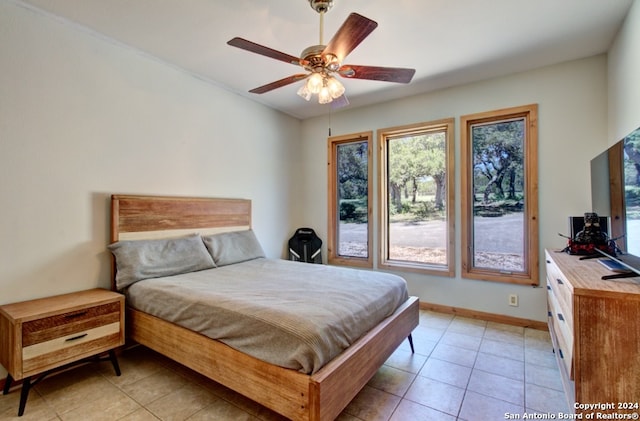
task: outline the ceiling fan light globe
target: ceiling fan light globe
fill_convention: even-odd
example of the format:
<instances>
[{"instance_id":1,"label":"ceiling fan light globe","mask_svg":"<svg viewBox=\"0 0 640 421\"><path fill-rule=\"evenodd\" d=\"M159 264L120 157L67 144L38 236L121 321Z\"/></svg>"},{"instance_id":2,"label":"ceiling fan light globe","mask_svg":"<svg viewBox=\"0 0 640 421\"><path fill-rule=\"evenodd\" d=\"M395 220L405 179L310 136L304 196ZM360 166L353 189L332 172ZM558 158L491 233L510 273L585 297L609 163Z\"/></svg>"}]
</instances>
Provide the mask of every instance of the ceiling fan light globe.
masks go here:
<instances>
[{"instance_id":1,"label":"ceiling fan light globe","mask_svg":"<svg viewBox=\"0 0 640 421\"><path fill-rule=\"evenodd\" d=\"M345 89L341 82L334 78L335 77L330 77L327 82L327 87L332 98L337 98L343 95L345 91Z\"/></svg>"},{"instance_id":2,"label":"ceiling fan light globe","mask_svg":"<svg viewBox=\"0 0 640 421\"><path fill-rule=\"evenodd\" d=\"M298 89L297 94L298 95L307 101L309 101L312 95L312 94L307 88L307 84L305 83Z\"/></svg>"},{"instance_id":3,"label":"ceiling fan light globe","mask_svg":"<svg viewBox=\"0 0 640 421\"><path fill-rule=\"evenodd\" d=\"M322 87L318 95L318 100L320 104L327 104L333 101L330 91L328 87L324 86L325 87Z\"/></svg>"},{"instance_id":4,"label":"ceiling fan light globe","mask_svg":"<svg viewBox=\"0 0 640 421\"><path fill-rule=\"evenodd\" d=\"M323 86L324 82L322 75L319 73L313 73L309 78L306 83L306 87L311 93L316 94L320 92Z\"/></svg>"}]
</instances>

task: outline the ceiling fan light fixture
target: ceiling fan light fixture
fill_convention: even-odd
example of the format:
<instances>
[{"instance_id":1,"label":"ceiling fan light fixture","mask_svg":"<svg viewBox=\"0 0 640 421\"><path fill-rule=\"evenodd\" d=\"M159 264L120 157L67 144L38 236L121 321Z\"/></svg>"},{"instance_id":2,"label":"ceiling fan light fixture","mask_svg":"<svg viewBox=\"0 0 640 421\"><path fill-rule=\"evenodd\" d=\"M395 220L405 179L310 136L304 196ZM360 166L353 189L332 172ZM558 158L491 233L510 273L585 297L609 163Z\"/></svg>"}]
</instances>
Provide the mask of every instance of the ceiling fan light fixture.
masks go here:
<instances>
[{"instance_id":1,"label":"ceiling fan light fixture","mask_svg":"<svg viewBox=\"0 0 640 421\"><path fill-rule=\"evenodd\" d=\"M313 94L318 94L321 90L324 84L324 78L322 74L318 72L315 72L308 78L306 84L306 88Z\"/></svg>"},{"instance_id":2,"label":"ceiling fan light fixture","mask_svg":"<svg viewBox=\"0 0 640 421\"><path fill-rule=\"evenodd\" d=\"M327 87L332 98L335 99L343 95L345 91L345 89L341 82L339 81L335 78L331 76L327 78Z\"/></svg>"},{"instance_id":3,"label":"ceiling fan light fixture","mask_svg":"<svg viewBox=\"0 0 640 421\"><path fill-rule=\"evenodd\" d=\"M298 89L297 94L298 95L307 101L309 101L312 95L312 94L307 88L307 83L303 83L301 87Z\"/></svg>"},{"instance_id":4,"label":"ceiling fan light fixture","mask_svg":"<svg viewBox=\"0 0 640 421\"><path fill-rule=\"evenodd\" d=\"M318 95L318 102L321 104L327 104L333 101L333 98L328 87L327 86L323 86L320 91Z\"/></svg>"}]
</instances>

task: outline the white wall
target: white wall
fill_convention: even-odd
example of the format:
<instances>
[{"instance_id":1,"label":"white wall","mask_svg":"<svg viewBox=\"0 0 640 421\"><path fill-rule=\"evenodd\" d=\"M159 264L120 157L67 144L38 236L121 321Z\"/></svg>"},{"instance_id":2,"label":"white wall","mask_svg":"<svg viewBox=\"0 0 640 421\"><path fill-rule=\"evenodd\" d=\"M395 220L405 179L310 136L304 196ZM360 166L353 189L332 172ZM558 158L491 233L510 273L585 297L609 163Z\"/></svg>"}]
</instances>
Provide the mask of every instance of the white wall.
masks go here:
<instances>
[{"instance_id":1,"label":"white wall","mask_svg":"<svg viewBox=\"0 0 640 421\"><path fill-rule=\"evenodd\" d=\"M609 125L608 138L609 144L615 143L640 126L640 79L638 75L640 71L640 1L634 1L622 27L608 53L608 63Z\"/></svg>"},{"instance_id":2,"label":"white wall","mask_svg":"<svg viewBox=\"0 0 640 421\"><path fill-rule=\"evenodd\" d=\"M558 236L559 232L568 233L568 215L580 215L591 209L589 160L606 147L607 119L606 57L602 55L590 58L412 97L374 106L335 113L331 118L333 136L451 117L456 117L456 226L460 228L459 117L462 115L533 103L539 103L539 203L541 279L543 279L544 248L561 249L566 241ZM419 296L422 301L542 321L546 320L545 289L463 279L460 276L460 232L456 232L457 277L445 278L397 272L407 279L411 293ZM314 227L323 238L327 238L327 195L318 180L326 180L328 117L320 117L303 121L303 161L308 170L304 191L304 202L306 207L304 224ZM508 307L507 298L510 293L520 294L520 307ZM375 232L374 245L376 251L380 240ZM374 190L374 199L377 204L377 186ZM376 208L373 215L377 222L378 213ZM377 162L374 168L377 176Z\"/></svg>"},{"instance_id":3,"label":"white wall","mask_svg":"<svg viewBox=\"0 0 640 421\"><path fill-rule=\"evenodd\" d=\"M49 16L6 2L0 2L0 240L0 304L89 288L110 286L110 257L106 249L109 229L109 194L116 193L183 195L248 198L253 200L253 222L257 235L269 257L281 257L290 232L288 220L292 218L292 197L295 187L292 183L290 163L299 155L300 121L199 80L186 73Z\"/></svg>"}]
</instances>

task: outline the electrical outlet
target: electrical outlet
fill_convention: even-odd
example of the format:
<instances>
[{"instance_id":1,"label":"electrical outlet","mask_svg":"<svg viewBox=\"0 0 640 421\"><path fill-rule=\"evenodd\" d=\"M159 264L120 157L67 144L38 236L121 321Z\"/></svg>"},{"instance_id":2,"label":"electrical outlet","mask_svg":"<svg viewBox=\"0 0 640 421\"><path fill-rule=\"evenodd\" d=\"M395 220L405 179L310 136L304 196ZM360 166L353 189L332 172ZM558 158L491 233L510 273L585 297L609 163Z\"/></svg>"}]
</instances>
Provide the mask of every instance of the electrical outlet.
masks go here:
<instances>
[{"instance_id":1,"label":"electrical outlet","mask_svg":"<svg viewBox=\"0 0 640 421\"><path fill-rule=\"evenodd\" d=\"M518 295L516 294L510 294L508 298L508 304L511 306L517 307L518 305Z\"/></svg>"}]
</instances>

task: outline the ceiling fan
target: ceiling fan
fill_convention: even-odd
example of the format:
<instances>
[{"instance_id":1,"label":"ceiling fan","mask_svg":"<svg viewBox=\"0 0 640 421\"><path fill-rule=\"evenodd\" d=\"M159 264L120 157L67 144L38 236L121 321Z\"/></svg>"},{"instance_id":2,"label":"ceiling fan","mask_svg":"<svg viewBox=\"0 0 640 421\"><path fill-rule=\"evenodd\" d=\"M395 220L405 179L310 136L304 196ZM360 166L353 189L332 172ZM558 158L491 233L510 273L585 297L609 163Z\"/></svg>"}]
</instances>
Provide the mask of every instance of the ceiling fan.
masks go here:
<instances>
[{"instance_id":1,"label":"ceiling fan","mask_svg":"<svg viewBox=\"0 0 640 421\"><path fill-rule=\"evenodd\" d=\"M299 58L255 43L242 38L236 37L228 41L226 44L251 52L299 66L305 69L307 73L298 73L253 89L248 92L260 94L307 79L297 93L308 101L313 94L318 94L318 99L321 104L332 103L337 107L347 105L348 101L344 95L344 86L333 76L337 74L344 78L361 79L402 83L410 83L416 69L404 68L368 66L347 64L342 64L343 59L360 44L377 26L377 22L355 13L351 13L327 45L323 45L323 23L324 15L333 6L333 0L309 0L310 5L320 16L320 43L306 48Z\"/></svg>"}]
</instances>

